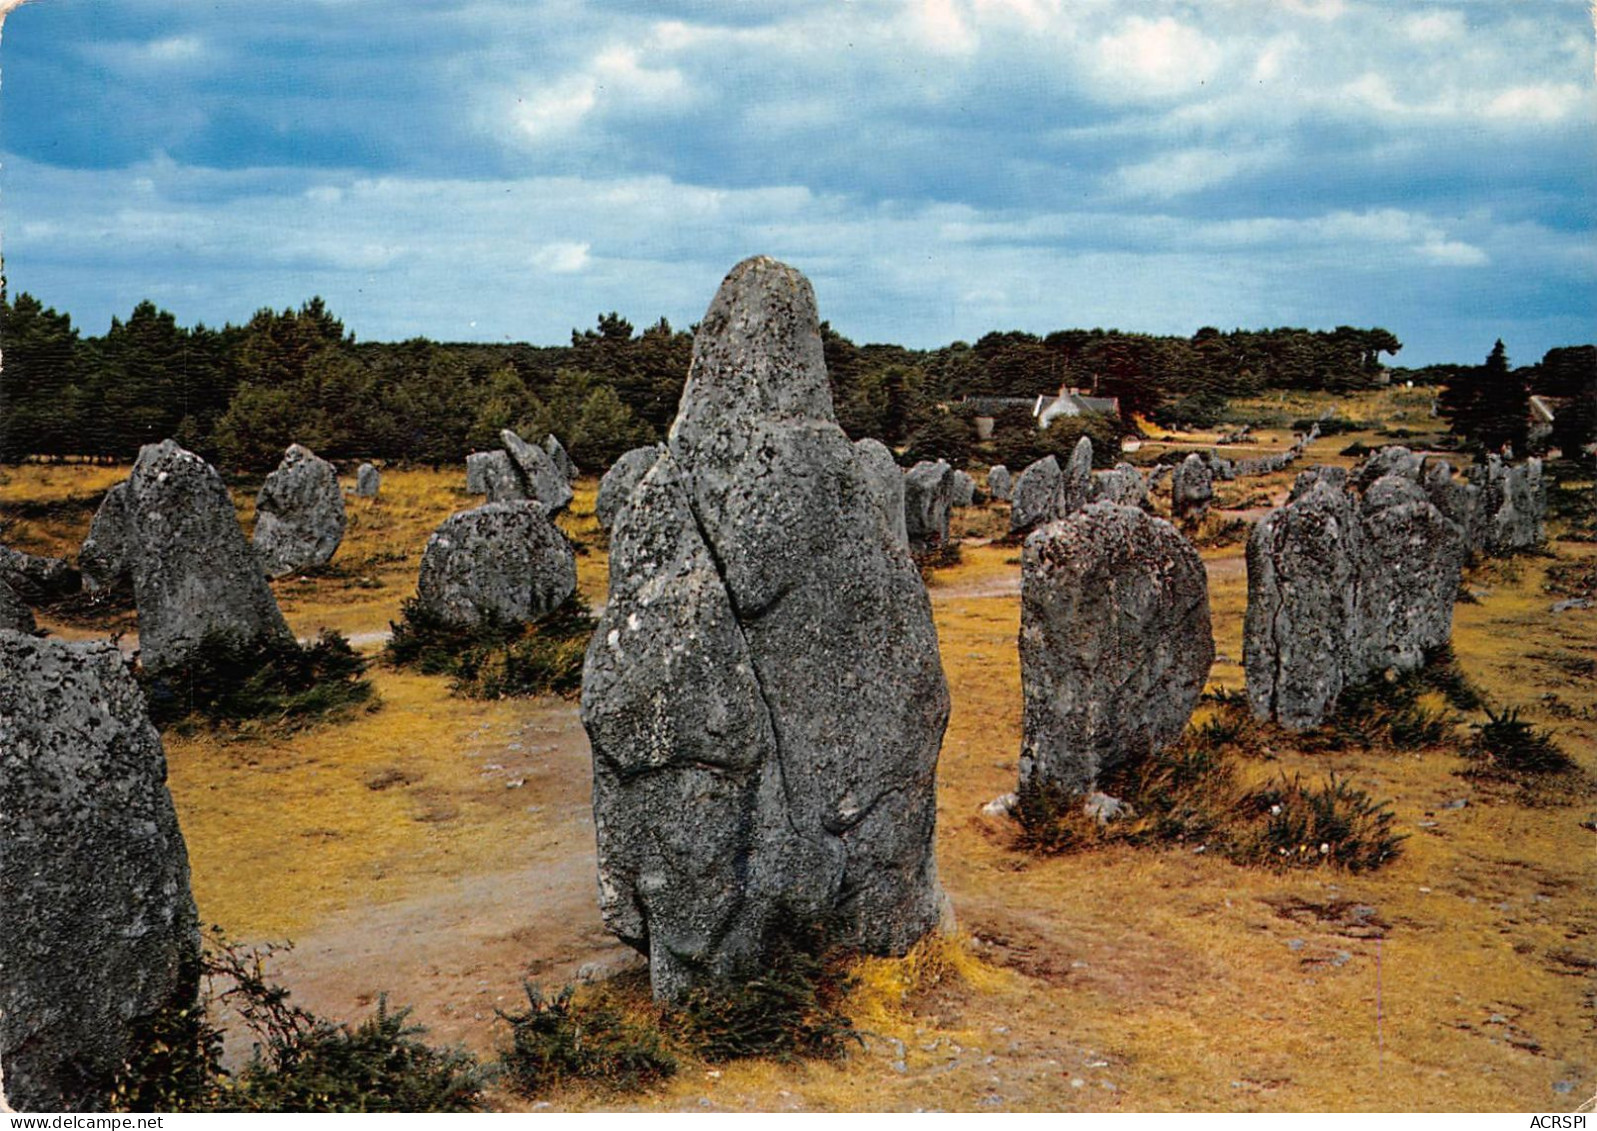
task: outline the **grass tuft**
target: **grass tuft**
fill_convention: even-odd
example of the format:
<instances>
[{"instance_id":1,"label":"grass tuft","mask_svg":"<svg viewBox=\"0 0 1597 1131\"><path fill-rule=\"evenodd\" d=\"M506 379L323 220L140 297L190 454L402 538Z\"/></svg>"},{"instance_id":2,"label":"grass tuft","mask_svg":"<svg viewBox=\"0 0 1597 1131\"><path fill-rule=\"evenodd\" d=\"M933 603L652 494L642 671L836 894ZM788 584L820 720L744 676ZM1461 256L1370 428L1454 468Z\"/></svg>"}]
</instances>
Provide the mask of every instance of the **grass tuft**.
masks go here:
<instances>
[{"instance_id":1,"label":"grass tuft","mask_svg":"<svg viewBox=\"0 0 1597 1131\"><path fill-rule=\"evenodd\" d=\"M1573 761L1556 743L1550 731L1536 729L1521 717L1520 707L1509 707L1497 712L1486 706L1487 722L1477 725L1477 734L1465 751L1466 755L1482 761L1491 771L1508 776L1538 775L1567 773L1575 767Z\"/></svg>"},{"instance_id":2,"label":"grass tuft","mask_svg":"<svg viewBox=\"0 0 1597 1131\"><path fill-rule=\"evenodd\" d=\"M1246 793L1241 800L1241 811L1254 817L1252 835L1237 839L1229 848L1229 856L1237 862L1279 868L1317 867L1327 863L1354 873L1374 870L1398 856L1404 836L1391 830L1395 819L1388 802L1379 802L1333 774L1327 782L1307 788L1298 776Z\"/></svg>"},{"instance_id":3,"label":"grass tuft","mask_svg":"<svg viewBox=\"0 0 1597 1131\"><path fill-rule=\"evenodd\" d=\"M498 1063L504 1078L514 1092L530 1098L567 1084L580 1082L619 1092L640 1090L676 1074L679 1065L655 1029L628 1021L619 1010L602 1001L578 1001L571 985L546 998L538 987L524 983L529 1008L522 1012L495 1011L510 1027L510 1044L501 1047Z\"/></svg>"}]
</instances>

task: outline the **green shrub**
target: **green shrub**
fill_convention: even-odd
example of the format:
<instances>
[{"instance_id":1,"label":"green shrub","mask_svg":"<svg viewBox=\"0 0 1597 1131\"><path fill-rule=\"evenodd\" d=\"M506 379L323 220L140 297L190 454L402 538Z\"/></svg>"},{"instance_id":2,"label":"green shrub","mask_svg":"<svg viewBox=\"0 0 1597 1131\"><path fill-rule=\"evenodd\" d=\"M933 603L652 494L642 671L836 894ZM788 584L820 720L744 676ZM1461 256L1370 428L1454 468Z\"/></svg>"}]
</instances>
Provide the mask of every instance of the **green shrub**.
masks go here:
<instances>
[{"instance_id":1,"label":"green shrub","mask_svg":"<svg viewBox=\"0 0 1597 1131\"><path fill-rule=\"evenodd\" d=\"M340 634L325 629L314 643L305 646L291 639L243 644L232 637L214 633L203 638L183 667L158 674L139 673L152 720L159 726L193 718L226 725L257 721L292 727L340 714L372 698L372 685L362 677L366 663Z\"/></svg>"},{"instance_id":2,"label":"green shrub","mask_svg":"<svg viewBox=\"0 0 1597 1131\"><path fill-rule=\"evenodd\" d=\"M629 1023L619 1011L601 1002L578 1004L571 986L546 999L536 985L524 984L529 1009L519 1013L496 1012L510 1027L510 1044L501 1047L498 1063L508 1085L521 1096L534 1097L567 1083L582 1082L617 1091L637 1091L675 1074L679 1066L655 1030Z\"/></svg>"},{"instance_id":3,"label":"green shrub","mask_svg":"<svg viewBox=\"0 0 1597 1131\"><path fill-rule=\"evenodd\" d=\"M1574 763L1557 745L1550 731L1539 731L1520 717L1520 708L1510 706L1499 713L1486 706L1488 721L1478 725L1477 734L1465 754L1485 761L1492 770L1509 775L1566 773L1574 768Z\"/></svg>"},{"instance_id":4,"label":"green shrub","mask_svg":"<svg viewBox=\"0 0 1597 1131\"><path fill-rule=\"evenodd\" d=\"M559 607L529 625L489 620L470 628L461 628L443 621L411 600L402 605L401 621L391 624L392 634L383 657L395 666L410 666L425 673L451 675L453 691L476 699L549 694L572 696L580 690L582 668L587 645L596 623L581 597L575 594Z\"/></svg>"},{"instance_id":5,"label":"green shrub","mask_svg":"<svg viewBox=\"0 0 1597 1131\"><path fill-rule=\"evenodd\" d=\"M1307 433L1318 423L1320 436L1331 436L1359 431L1364 426L1345 417L1332 416L1324 418L1300 418L1292 422L1292 430L1298 433Z\"/></svg>"},{"instance_id":6,"label":"green shrub","mask_svg":"<svg viewBox=\"0 0 1597 1131\"><path fill-rule=\"evenodd\" d=\"M783 921L768 931L760 973L746 978L704 986L692 992L668 1019L692 1050L712 1063L747 1058L786 1060L842 1058L850 1044L861 1041L843 1007L853 984L837 955L826 946L822 928Z\"/></svg>"},{"instance_id":7,"label":"green shrub","mask_svg":"<svg viewBox=\"0 0 1597 1131\"><path fill-rule=\"evenodd\" d=\"M1237 862L1286 868L1334 865L1354 873L1376 869L1398 856L1404 836L1391 830L1395 819L1386 802L1376 802L1364 792L1333 776L1318 787L1305 787L1297 776L1242 796L1241 811L1256 818L1254 832L1233 842L1229 854Z\"/></svg>"},{"instance_id":8,"label":"green shrub","mask_svg":"<svg viewBox=\"0 0 1597 1131\"><path fill-rule=\"evenodd\" d=\"M1093 467L1111 468L1119 458L1122 427L1119 417L1096 415L1055 418L1046 429L1038 429L1028 416L1025 425L997 429L991 444L994 462L1002 463L1016 473L1038 460L1053 455L1063 467L1084 435L1093 443Z\"/></svg>"},{"instance_id":9,"label":"green shrub","mask_svg":"<svg viewBox=\"0 0 1597 1131\"><path fill-rule=\"evenodd\" d=\"M1221 394L1210 391L1201 391L1166 401L1151 411L1150 418L1162 427L1173 429L1206 429L1215 427L1225 420L1230 407L1227 398Z\"/></svg>"}]
</instances>

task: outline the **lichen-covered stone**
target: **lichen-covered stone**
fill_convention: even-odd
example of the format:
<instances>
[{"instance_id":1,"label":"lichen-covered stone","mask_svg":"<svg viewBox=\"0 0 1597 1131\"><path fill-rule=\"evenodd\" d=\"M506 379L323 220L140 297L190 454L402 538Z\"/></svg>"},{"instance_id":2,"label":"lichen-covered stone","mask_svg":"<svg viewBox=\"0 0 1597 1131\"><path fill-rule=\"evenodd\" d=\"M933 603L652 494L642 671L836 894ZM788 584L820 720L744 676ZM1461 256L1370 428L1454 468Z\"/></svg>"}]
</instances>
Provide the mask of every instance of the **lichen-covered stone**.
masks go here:
<instances>
[{"instance_id":1,"label":"lichen-covered stone","mask_svg":"<svg viewBox=\"0 0 1597 1131\"><path fill-rule=\"evenodd\" d=\"M953 505L956 474L948 463L940 461L921 461L903 475L905 523L909 544L913 552L921 554L945 545L949 535L950 512Z\"/></svg>"},{"instance_id":2,"label":"lichen-covered stone","mask_svg":"<svg viewBox=\"0 0 1597 1131\"><path fill-rule=\"evenodd\" d=\"M1009 501L1013 486L1013 477L1005 465L999 464L990 468L987 476L986 485L987 492L992 499L1000 501Z\"/></svg>"},{"instance_id":3,"label":"lichen-covered stone","mask_svg":"<svg viewBox=\"0 0 1597 1131\"><path fill-rule=\"evenodd\" d=\"M123 556L132 577L138 619L140 663L154 675L184 666L206 638L224 638L243 648L293 639L263 575L258 558L244 538L232 501L219 473L201 458L169 440L142 447L119 504Z\"/></svg>"},{"instance_id":4,"label":"lichen-covered stone","mask_svg":"<svg viewBox=\"0 0 1597 1131\"><path fill-rule=\"evenodd\" d=\"M1050 455L1033 463L1023 470L1014 482L1011 498L1010 530L1012 534L1029 530L1056 517L1056 512L1063 476L1056 457Z\"/></svg>"},{"instance_id":5,"label":"lichen-covered stone","mask_svg":"<svg viewBox=\"0 0 1597 1131\"><path fill-rule=\"evenodd\" d=\"M127 480L110 487L92 521L89 533L80 547L78 562L85 589L92 592L113 588L121 581L131 582L133 554L133 520L129 504L130 497Z\"/></svg>"},{"instance_id":6,"label":"lichen-covered stone","mask_svg":"<svg viewBox=\"0 0 1597 1131\"><path fill-rule=\"evenodd\" d=\"M21 1111L104 1110L114 1076L135 1050L138 1030L161 1013L193 1004L198 986L200 941L186 852L165 780L166 766L159 736L148 720L142 696L116 648L109 643L67 644L0 630L0 900L6 926L0 933L0 1052L6 1100Z\"/></svg>"},{"instance_id":7,"label":"lichen-covered stone","mask_svg":"<svg viewBox=\"0 0 1597 1131\"><path fill-rule=\"evenodd\" d=\"M954 470L952 479L951 506L959 508L973 506L975 502L976 485L975 481L969 474L962 470Z\"/></svg>"},{"instance_id":8,"label":"lichen-covered stone","mask_svg":"<svg viewBox=\"0 0 1597 1131\"><path fill-rule=\"evenodd\" d=\"M1484 549L1482 524L1480 520L1481 490L1475 485L1454 474L1451 465L1445 460L1426 460L1422 471L1421 485L1432 504L1461 531L1468 554L1482 553Z\"/></svg>"},{"instance_id":9,"label":"lichen-covered stone","mask_svg":"<svg viewBox=\"0 0 1597 1131\"><path fill-rule=\"evenodd\" d=\"M621 510L627 505L638 483L664 450L662 445L649 445L630 450L622 455L601 478L595 500L595 516L600 526L607 531L612 531Z\"/></svg>"},{"instance_id":10,"label":"lichen-covered stone","mask_svg":"<svg viewBox=\"0 0 1597 1131\"><path fill-rule=\"evenodd\" d=\"M1403 672L1421 667L1428 651L1449 643L1456 595L1467 548L1463 533L1434 506L1404 467L1395 465L1393 472L1372 482L1362 501L1355 654L1349 675L1355 679L1394 668Z\"/></svg>"},{"instance_id":11,"label":"lichen-covered stone","mask_svg":"<svg viewBox=\"0 0 1597 1131\"><path fill-rule=\"evenodd\" d=\"M1208 463L1196 453L1191 453L1177 466L1172 474L1171 494L1173 515L1180 520L1196 520L1202 517L1207 510L1213 497L1213 473Z\"/></svg>"},{"instance_id":12,"label":"lichen-covered stone","mask_svg":"<svg viewBox=\"0 0 1597 1131\"><path fill-rule=\"evenodd\" d=\"M25 633L33 633L38 629L32 608L20 598L15 591L4 579L0 577L0 628Z\"/></svg>"},{"instance_id":13,"label":"lichen-covered stone","mask_svg":"<svg viewBox=\"0 0 1597 1131\"><path fill-rule=\"evenodd\" d=\"M566 538L550 521L540 504L525 499L487 504L449 516L429 538L423 553L416 599L426 611L455 627L470 628L487 621L508 624L533 620L559 607L576 589L575 553Z\"/></svg>"},{"instance_id":14,"label":"lichen-covered stone","mask_svg":"<svg viewBox=\"0 0 1597 1131\"><path fill-rule=\"evenodd\" d=\"M1105 773L1139 762L1178 738L1200 695L1214 656L1205 569L1195 549L1172 525L1135 508L1097 502L1031 533L1023 549L1020 649L1024 710L1020 778L1022 788L1045 784L1076 793L1089 793Z\"/></svg>"},{"instance_id":15,"label":"lichen-covered stone","mask_svg":"<svg viewBox=\"0 0 1597 1131\"><path fill-rule=\"evenodd\" d=\"M376 498L380 492L381 478L379 470L372 464L364 461L357 470L357 478L355 493L358 497L369 498Z\"/></svg>"},{"instance_id":16,"label":"lichen-covered stone","mask_svg":"<svg viewBox=\"0 0 1597 1131\"><path fill-rule=\"evenodd\" d=\"M1247 547L1248 598L1244 624L1244 668L1249 699L1256 715L1299 731L1318 725L1334 706L1353 665L1358 631L1358 574L1363 552L1359 518L1352 495L1333 485L1332 477L1303 473L1295 486L1293 501L1269 513L1255 525Z\"/></svg>"},{"instance_id":17,"label":"lichen-covered stone","mask_svg":"<svg viewBox=\"0 0 1597 1131\"><path fill-rule=\"evenodd\" d=\"M290 445L277 469L266 478L256 498L256 524L252 543L268 577L278 578L292 572L327 564L340 545L346 526L345 507L334 467L300 444Z\"/></svg>"},{"instance_id":18,"label":"lichen-covered stone","mask_svg":"<svg viewBox=\"0 0 1597 1131\"><path fill-rule=\"evenodd\" d=\"M1143 508L1147 505L1147 486L1141 473L1134 465L1120 462L1111 470L1095 477L1093 481L1093 501Z\"/></svg>"},{"instance_id":19,"label":"lichen-covered stone","mask_svg":"<svg viewBox=\"0 0 1597 1131\"><path fill-rule=\"evenodd\" d=\"M868 437L855 441L855 449L881 510L887 534L894 544L907 550L910 546L905 517L905 476L899 468L890 450L878 440Z\"/></svg>"},{"instance_id":20,"label":"lichen-covered stone","mask_svg":"<svg viewBox=\"0 0 1597 1131\"><path fill-rule=\"evenodd\" d=\"M692 367L666 452L644 477L613 529L609 599L585 664L582 714L593 747L602 908L612 931L649 954L655 996L673 1001L704 981L753 974L773 928L790 921L828 923L836 941L875 953L901 953L937 924L942 903L932 851L935 765L949 706L928 600L913 561L885 532L881 496L855 446L835 423L812 290L800 274L769 259L752 259L732 270L699 326Z\"/></svg>"},{"instance_id":21,"label":"lichen-covered stone","mask_svg":"<svg viewBox=\"0 0 1597 1131\"><path fill-rule=\"evenodd\" d=\"M503 429L500 434L501 442L520 474L527 497L540 503L551 517L568 507L573 497L569 479L544 450L523 440L511 429Z\"/></svg>"},{"instance_id":22,"label":"lichen-covered stone","mask_svg":"<svg viewBox=\"0 0 1597 1131\"><path fill-rule=\"evenodd\" d=\"M1420 456L1403 446L1390 445L1370 454L1355 470L1353 479L1360 490L1366 490L1383 476L1396 476L1418 482L1420 478L1422 460Z\"/></svg>"},{"instance_id":23,"label":"lichen-covered stone","mask_svg":"<svg viewBox=\"0 0 1597 1131\"><path fill-rule=\"evenodd\" d=\"M560 474L564 476L569 483L575 481L579 475L579 470L558 438L552 434L547 434L542 443L542 448Z\"/></svg>"},{"instance_id":24,"label":"lichen-covered stone","mask_svg":"<svg viewBox=\"0 0 1597 1131\"><path fill-rule=\"evenodd\" d=\"M63 559L35 555L0 545L0 579L11 587L20 598L32 604L46 604L68 596L79 591L82 585L80 572Z\"/></svg>"},{"instance_id":25,"label":"lichen-covered stone","mask_svg":"<svg viewBox=\"0 0 1597 1131\"><path fill-rule=\"evenodd\" d=\"M522 501L530 498L526 484L509 454L503 450L495 450L469 453L467 457L467 493L484 495L489 503L499 502Z\"/></svg>"},{"instance_id":26,"label":"lichen-covered stone","mask_svg":"<svg viewBox=\"0 0 1597 1131\"><path fill-rule=\"evenodd\" d=\"M1090 438L1083 435L1078 440L1061 474L1058 496L1054 508L1053 517L1060 518L1076 512L1091 501L1093 492L1093 446Z\"/></svg>"}]
</instances>

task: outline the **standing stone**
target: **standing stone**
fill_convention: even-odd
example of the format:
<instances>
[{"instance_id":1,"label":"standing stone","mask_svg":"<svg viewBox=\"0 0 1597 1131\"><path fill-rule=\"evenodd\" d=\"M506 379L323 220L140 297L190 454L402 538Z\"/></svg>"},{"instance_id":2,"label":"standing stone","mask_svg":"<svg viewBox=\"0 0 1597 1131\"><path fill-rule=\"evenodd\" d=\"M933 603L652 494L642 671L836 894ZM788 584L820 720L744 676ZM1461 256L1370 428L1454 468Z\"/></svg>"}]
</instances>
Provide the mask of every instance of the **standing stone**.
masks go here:
<instances>
[{"instance_id":1,"label":"standing stone","mask_svg":"<svg viewBox=\"0 0 1597 1131\"><path fill-rule=\"evenodd\" d=\"M1358 574L1357 634L1350 678L1355 679L1394 668L1404 672L1422 667L1426 652L1450 641L1454 605L1467 548L1463 533L1431 503L1423 490L1401 470L1373 481L1361 505L1361 555Z\"/></svg>"},{"instance_id":2,"label":"standing stone","mask_svg":"<svg viewBox=\"0 0 1597 1131\"><path fill-rule=\"evenodd\" d=\"M80 591L82 585L80 573L63 559L39 556L0 545L0 580L6 583L24 600L33 604L47 604Z\"/></svg>"},{"instance_id":3,"label":"standing stone","mask_svg":"<svg viewBox=\"0 0 1597 1131\"><path fill-rule=\"evenodd\" d=\"M559 473L565 477L568 483L576 480L579 475L579 470L558 438L549 433L544 439L541 446Z\"/></svg>"},{"instance_id":4,"label":"standing stone","mask_svg":"<svg viewBox=\"0 0 1597 1131\"><path fill-rule=\"evenodd\" d=\"M883 516L887 536L892 544L906 550L910 547L905 514L905 476L899 468L890 450L882 443L874 438L866 437L854 442L855 450Z\"/></svg>"},{"instance_id":5,"label":"standing stone","mask_svg":"<svg viewBox=\"0 0 1597 1131\"><path fill-rule=\"evenodd\" d=\"M1451 465L1445 460L1427 460L1423 468L1422 485L1429 500L1462 533L1468 555L1474 555L1483 552L1482 527L1479 516L1481 493L1480 488L1454 475Z\"/></svg>"},{"instance_id":6,"label":"standing stone","mask_svg":"<svg viewBox=\"0 0 1597 1131\"><path fill-rule=\"evenodd\" d=\"M372 464L364 461L357 470L357 479L355 493L358 497L371 498L377 497L380 490L381 478L379 470Z\"/></svg>"},{"instance_id":7,"label":"standing stone","mask_svg":"<svg viewBox=\"0 0 1597 1131\"><path fill-rule=\"evenodd\" d=\"M132 574L134 526L127 480L114 485L106 494L91 523L90 530L80 548L78 562L85 589L92 592L113 588L121 581L131 582Z\"/></svg>"},{"instance_id":8,"label":"standing stone","mask_svg":"<svg viewBox=\"0 0 1597 1131\"><path fill-rule=\"evenodd\" d=\"M29 634L37 632L37 624L31 608L20 598L12 587L4 579L0 577L0 629L4 629Z\"/></svg>"},{"instance_id":9,"label":"standing stone","mask_svg":"<svg viewBox=\"0 0 1597 1131\"><path fill-rule=\"evenodd\" d=\"M423 553L418 582L417 600L423 609L455 627L470 628L486 622L508 624L534 620L560 606L576 589L575 553L566 538L550 521L540 505L527 499L487 504L449 516L429 538Z\"/></svg>"},{"instance_id":10,"label":"standing stone","mask_svg":"<svg viewBox=\"0 0 1597 1131\"><path fill-rule=\"evenodd\" d=\"M1319 484L1323 484L1334 492L1345 492L1349 485L1349 475L1347 469L1330 465L1317 465L1297 474L1288 496L1288 502L1294 502Z\"/></svg>"},{"instance_id":11,"label":"standing stone","mask_svg":"<svg viewBox=\"0 0 1597 1131\"><path fill-rule=\"evenodd\" d=\"M1023 549L1020 650L1025 719L1020 771L1021 789L1046 785L1072 793L1093 792L1103 775L1143 760L1180 736L1200 695L1214 656L1205 569L1195 549L1173 526L1138 509L1097 502L1031 533Z\"/></svg>"},{"instance_id":12,"label":"standing stone","mask_svg":"<svg viewBox=\"0 0 1597 1131\"><path fill-rule=\"evenodd\" d=\"M974 505L975 501L976 484L973 478L963 470L954 470L952 480L951 505L958 508L968 507Z\"/></svg>"},{"instance_id":13,"label":"standing stone","mask_svg":"<svg viewBox=\"0 0 1597 1131\"><path fill-rule=\"evenodd\" d=\"M915 554L924 554L945 545L949 536L949 525L955 485L953 469L944 460L934 461L921 461L903 475L905 525L910 547Z\"/></svg>"},{"instance_id":14,"label":"standing stone","mask_svg":"<svg viewBox=\"0 0 1597 1131\"><path fill-rule=\"evenodd\" d=\"M1056 458L1050 455L1031 464L1015 479L1011 499L1010 530L1012 534L1028 530L1055 517L1055 509L1060 492L1062 473Z\"/></svg>"},{"instance_id":15,"label":"standing stone","mask_svg":"<svg viewBox=\"0 0 1597 1131\"><path fill-rule=\"evenodd\" d=\"M1059 494L1052 517L1058 518L1073 514L1091 501L1093 490L1093 446L1090 438L1085 435L1079 438L1062 473L1059 488Z\"/></svg>"},{"instance_id":16,"label":"standing stone","mask_svg":"<svg viewBox=\"0 0 1597 1131\"><path fill-rule=\"evenodd\" d=\"M67 644L0 631L0 902L7 926L0 933L0 1052L6 1100L20 1111L103 1110L115 1074L134 1052L137 1029L163 1011L191 1006L198 989L200 940L185 848L166 783L166 764L159 736L148 720L142 696L116 648L109 643Z\"/></svg>"},{"instance_id":17,"label":"standing stone","mask_svg":"<svg viewBox=\"0 0 1597 1131\"><path fill-rule=\"evenodd\" d=\"M926 589L910 556L885 537L881 496L857 450L835 422L812 289L801 274L759 257L733 268L699 326L690 373L666 452L643 479L613 532L609 600L585 662L582 713L594 753L601 906L611 930L648 954L655 997L675 1001L696 985L754 974L773 932L792 923L827 923L834 941L874 953L901 954L937 924L942 902L932 850L935 766L949 706Z\"/></svg>"},{"instance_id":18,"label":"standing stone","mask_svg":"<svg viewBox=\"0 0 1597 1131\"><path fill-rule=\"evenodd\" d=\"M1093 484L1093 501L1143 508L1147 503L1147 486L1140 471L1132 464L1120 463L1112 470L1095 477Z\"/></svg>"},{"instance_id":19,"label":"standing stone","mask_svg":"<svg viewBox=\"0 0 1597 1131\"><path fill-rule=\"evenodd\" d=\"M245 649L270 642L290 643L293 639L261 571L260 563L243 536L231 498L218 472L202 459L168 440L142 448L125 487L126 529L125 543L137 609L141 665L152 675L184 666L205 638L224 638Z\"/></svg>"},{"instance_id":20,"label":"standing stone","mask_svg":"<svg viewBox=\"0 0 1597 1131\"><path fill-rule=\"evenodd\" d=\"M573 495L568 478L542 449L523 440L511 429L502 429L500 435L501 441L520 474L525 490L525 496L542 504L546 512L552 516L565 509L572 502Z\"/></svg>"},{"instance_id":21,"label":"standing stone","mask_svg":"<svg viewBox=\"0 0 1597 1131\"><path fill-rule=\"evenodd\" d=\"M467 493L485 495L488 502L522 501L529 498L525 484L509 454L502 450L469 453L467 457Z\"/></svg>"},{"instance_id":22,"label":"standing stone","mask_svg":"<svg viewBox=\"0 0 1597 1131\"><path fill-rule=\"evenodd\" d=\"M299 444L290 445L277 469L266 478L257 496L257 518L253 544L268 577L277 578L292 572L327 564L340 544L346 527L345 509L334 466Z\"/></svg>"},{"instance_id":23,"label":"standing stone","mask_svg":"<svg viewBox=\"0 0 1597 1131\"><path fill-rule=\"evenodd\" d=\"M630 450L622 455L602 477L595 497L595 516L600 526L607 531L612 531L620 512L628 503L638 483L664 450L662 445L649 445Z\"/></svg>"},{"instance_id":24,"label":"standing stone","mask_svg":"<svg viewBox=\"0 0 1597 1131\"><path fill-rule=\"evenodd\" d=\"M1206 512L1213 497L1213 475L1209 466L1197 453L1191 453L1178 465L1173 473L1171 490L1173 515L1180 520L1193 521L1201 519Z\"/></svg>"},{"instance_id":25,"label":"standing stone","mask_svg":"<svg viewBox=\"0 0 1597 1131\"><path fill-rule=\"evenodd\" d=\"M1248 695L1255 714L1297 731L1317 726L1335 705L1353 661L1358 631L1358 574L1362 553L1360 525L1352 496L1313 470L1299 476L1294 500L1268 514L1254 526L1246 551L1248 594L1244 626L1244 666Z\"/></svg>"},{"instance_id":26,"label":"standing stone","mask_svg":"<svg viewBox=\"0 0 1597 1131\"><path fill-rule=\"evenodd\" d=\"M987 476L986 487L988 494L993 500L1006 501L1010 499L1013 486L1013 479L1007 467L1001 464L991 467Z\"/></svg>"},{"instance_id":27,"label":"standing stone","mask_svg":"<svg viewBox=\"0 0 1597 1131\"><path fill-rule=\"evenodd\" d=\"M1419 482L1422 459L1406 447L1392 445L1386 446L1367 456L1355 471L1353 477L1360 491L1366 490L1383 476L1396 476Z\"/></svg>"}]
</instances>

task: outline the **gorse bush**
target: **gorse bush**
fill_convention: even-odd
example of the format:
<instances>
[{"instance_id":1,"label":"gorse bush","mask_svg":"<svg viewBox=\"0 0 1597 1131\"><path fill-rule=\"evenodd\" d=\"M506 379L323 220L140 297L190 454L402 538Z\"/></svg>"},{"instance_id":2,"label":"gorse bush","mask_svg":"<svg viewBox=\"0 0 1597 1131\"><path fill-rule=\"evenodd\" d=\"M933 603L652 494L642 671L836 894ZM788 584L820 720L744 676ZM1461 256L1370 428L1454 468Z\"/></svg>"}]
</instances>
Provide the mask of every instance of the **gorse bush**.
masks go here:
<instances>
[{"instance_id":1,"label":"gorse bush","mask_svg":"<svg viewBox=\"0 0 1597 1131\"><path fill-rule=\"evenodd\" d=\"M246 644L221 633L205 636L183 667L158 674L139 674L152 719L159 727L192 718L225 725L256 722L295 727L340 714L372 700L373 688L363 677L365 662L341 635L325 629L314 643L305 646L291 639Z\"/></svg>"},{"instance_id":2,"label":"gorse bush","mask_svg":"<svg viewBox=\"0 0 1597 1131\"><path fill-rule=\"evenodd\" d=\"M461 1049L437 1049L418 1040L424 1030L406 1023L409 1010L391 1011L382 997L375 1014L354 1027L327 1021L292 1003L289 991L267 979L265 964L281 947L242 948L213 929L203 956L206 1000L159 1017L150 1024L139 1053L126 1065L109 1098L115 1111L341 1112L464 1112L481 1110L483 1077L475 1059ZM253 1057L234 1077L222 1067L223 1032L212 1019L212 1008L224 1004L241 1020L254 1039Z\"/></svg>"},{"instance_id":3,"label":"gorse bush","mask_svg":"<svg viewBox=\"0 0 1597 1131\"><path fill-rule=\"evenodd\" d=\"M584 654L596 623L582 598L575 594L559 607L531 624L509 623L490 619L467 629L445 622L413 600L403 603L400 621L391 623L392 635L383 655L387 662L428 673L450 675L455 692L474 698L496 698L545 694L574 695L580 690Z\"/></svg>"},{"instance_id":4,"label":"gorse bush","mask_svg":"<svg viewBox=\"0 0 1597 1131\"><path fill-rule=\"evenodd\" d=\"M1466 750L1466 754L1482 760L1491 770L1510 775L1566 773L1574 768L1574 763L1556 743L1551 732L1537 729L1520 717L1520 708L1509 707L1497 713L1487 706L1488 721L1478 725L1477 734Z\"/></svg>"},{"instance_id":5,"label":"gorse bush","mask_svg":"<svg viewBox=\"0 0 1597 1131\"><path fill-rule=\"evenodd\" d=\"M1365 748L1382 743L1402 751L1437 746L1452 739L1454 720L1446 708L1461 711L1475 710L1483 703L1480 694L1460 668L1450 645L1428 651L1422 666L1405 672L1380 673L1342 689L1335 708L1321 727L1300 737L1303 748L1314 750Z\"/></svg>"},{"instance_id":6,"label":"gorse bush","mask_svg":"<svg viewBox=\"0 0 1597 1131\"><path fill-rule=\"evenodd\" d=\"M1395 819L1387 802L1379 802L1335 776L1317 786L1305 786L1297 775L1243 795L1239 811L1254 818L1251 834L1234 840L1227 852L1237 862L1284 868L1309 867L1330 864L1354 873L1377 869L1398 855L1403 836L1391 830Z\"/></svg>"},{"instance_id":7,"label":"gorse bush","mask_svg":"<svg viewBox=\"0 0 1597 1131\"><path fill-rule=\"evenodd\" d=\"M498 1063L507 1085L521 1096L534 1097L566 1084L581 1083L618 1091L637 1091L676 1074L679 1065L655 1029L628 1021L619 1010L602 1001L578 1002L570 985L551 997L545 997L537 986L524 984L529 1006L524 1012L495 1011L510 1027L510 1044L501 1047Z\"/></svg>"}]
</instances>

